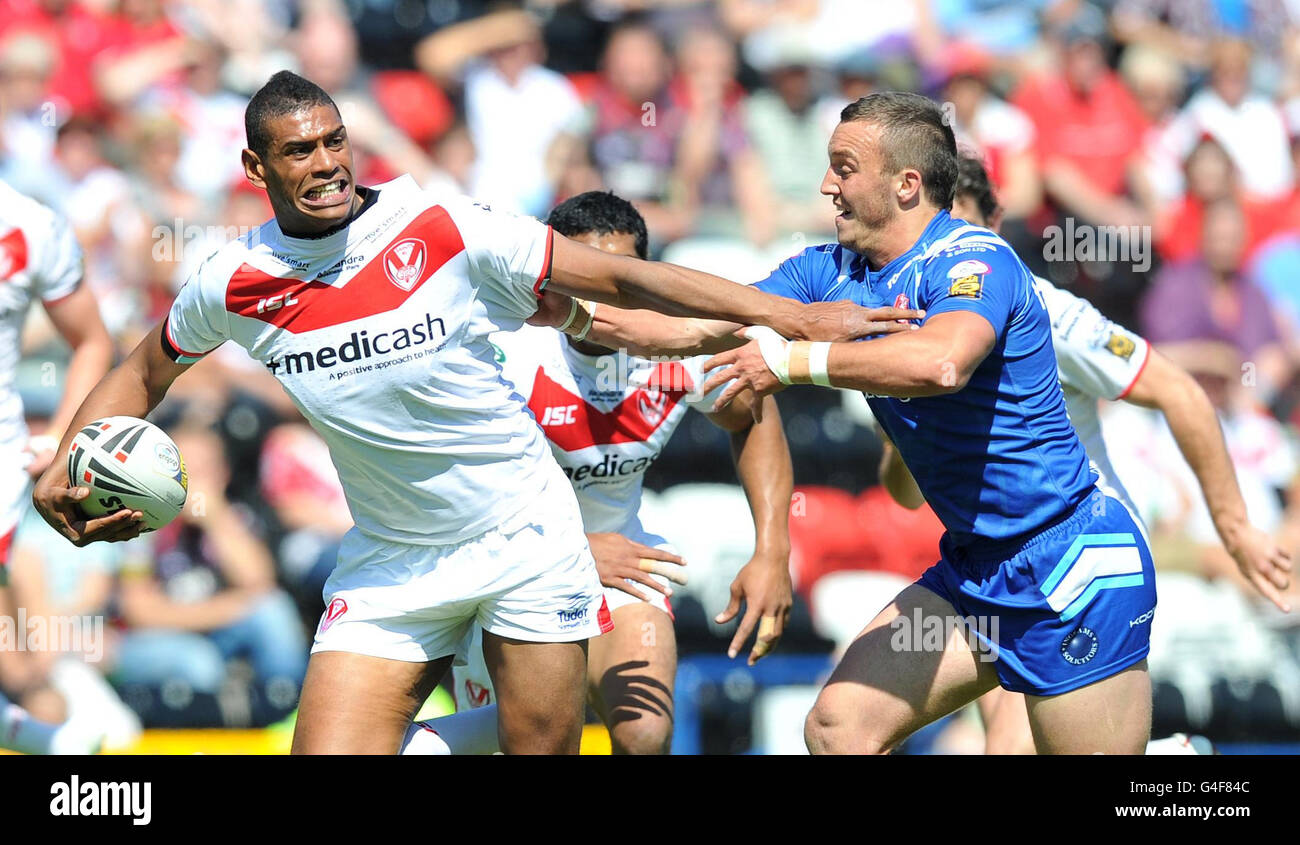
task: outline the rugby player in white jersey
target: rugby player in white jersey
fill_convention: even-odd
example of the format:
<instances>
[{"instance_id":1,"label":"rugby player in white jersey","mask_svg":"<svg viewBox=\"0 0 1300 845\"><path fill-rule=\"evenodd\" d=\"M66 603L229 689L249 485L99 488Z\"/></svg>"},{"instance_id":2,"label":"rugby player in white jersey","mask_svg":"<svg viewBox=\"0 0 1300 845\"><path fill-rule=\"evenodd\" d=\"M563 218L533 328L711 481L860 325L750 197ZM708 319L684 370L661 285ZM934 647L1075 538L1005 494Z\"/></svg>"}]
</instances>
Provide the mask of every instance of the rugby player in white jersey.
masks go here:
<instances>
[{"instance_id":1,"label":"rugby player in white jersey","mask_svg":"<svg viewBox=\"0 0 1300 845\"><path fill-rule=\"evenodd\" d=\"M685 582L680 559L666 540L642 524L639 513L645 476L690 408L706 413L713 422L731 433L733 458L754 517L755 554L735 577L729 606L716 618L721 625L735 617L744 598L747 610L729 648L733 657L758 625L762 625L748 659L751 666L780 639L793 598L789 572L788 508L792 492L791 462L776 403L768 396L762 423L755 423L747 400L716 414L710 409L717 396L701 393L703 357L652 360L628 355L572 336L584 334L585 324L571 327L568 337L551 328L531 327L492 335L503 369L543 429L553 453L573 487L616 628L590 643L588 661L589 700L608 728L614 753L663 754L671 746L676 655L669 581ZM414 725L403 754L482 752L495 751L492 720L470 710L491 707L492 690L477 641L468 646L468 666L453 668L458 714ZM630 203L608 192L589 192L568 199L553 210L546 221L558 234L614 254L646 259L648 236L643 218Z\"/></svg>"},{"instance_id":2,"label":"rugby player in white jersey","mask_svg":"<svg viewBox=\"0 0 1300 845\"><path fill-rule=\"evenodd\" d=\"M1122 400L1160 411L1200 485L1220 539L1250 582L1285 613L1290 609L1280 591L1288 587L1289 555L1266 533L1250 524L1213 405L1193 377L1151 347L1144 338L1105 318L1091 303L1039 277L1034 282L1051 318L1053 344L1070 419L1100 477L1098 484L1136 514L1137 510L1111 464L1101 430L1097 402ZM997 687L978 701L986 732L986 754L1035 753L1035 747L1023 695ZM961 155L952 216L998 231L1002 213L983 165L976 157ZM881 481L898 503L915 510L925 501L897 450L886 439L880 472ZM1147 753L1199 753L1185 735L1150 742ZM1133 624L1152 624L1153 614Z\"/></svg>"},{"instance_id":3,"label":"rugby player in white jersey","mask_svg":"<svg viewBox=\"0 0 1300 845\"><path fill-rule=\"evenodd\" d=\"M293 746L295 753L396 753L416 711L446 671L471 622L483 627L485 659L497 693L500 745L506 752L577 752L581 731L587 640L610 626L600 581L589 552L574 494L523 403L503 379L488 338L495 331L517 328L535 312L543 288L603 302L767 325L788 335L859 336L881 330L899 309L862 309L838 302L806 307L686 268L616 256L568 240L534 219L496 213L463 197L437 197L420 190L408 175L370 188L355 185L347 131L333 102L318 85L282 70L251 98L245 117L248 146L242 155L248 181L267 191L275 219L210 256L179 293L167 317L89 394L59 448L62 456L78 428L102 416L146 416L188 366L230 338L268 368L328 445L355 522L323 593L326 601L303 688ZM140 532L139 511L86 520L75 504L87 494L51 468L39 481L33 498L43 517L74 543L129 540Z\"/></svg>"},{"instance_id":4,"label":"rugby player in white jersey","mask_svg":"<svg viewBox=\"0 0 1300 845\"><path fill-rule=\"evenodd\" d=\"M5 568L19 520L28 505L30 485L52 463L59 440L81 401L112 364L113 347L91 290L83 284L83 256L70 227L57 213L0 181L0 616L13 618L14 612ZM71 349L62 398L46 430L34 436L26 428L22 402L14 383L21 354L22 329L29 307L35 301L40 301L55 329ZM31 753L88 753L94 741L71 726L58 727L37 721L0 692L0 747ZM45 683L32 675L21 654L0 649L0 687L16 697Z\"/></svg>"}]
</instances>

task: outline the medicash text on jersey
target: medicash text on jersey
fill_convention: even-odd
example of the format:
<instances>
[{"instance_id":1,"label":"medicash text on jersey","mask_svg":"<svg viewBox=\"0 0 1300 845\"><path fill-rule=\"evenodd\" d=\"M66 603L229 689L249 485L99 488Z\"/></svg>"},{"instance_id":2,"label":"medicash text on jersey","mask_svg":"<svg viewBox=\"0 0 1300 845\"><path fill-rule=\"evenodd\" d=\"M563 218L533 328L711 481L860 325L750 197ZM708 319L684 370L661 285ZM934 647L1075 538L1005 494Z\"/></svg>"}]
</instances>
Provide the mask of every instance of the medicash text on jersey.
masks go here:
<instances>
[{"instance_id":1,"label":"medicash text on jersey","mask_svg":"<svg viewBox=\"0 0 1300 845\"><path fill-rule=\"evenodd\" d=\"M367 330L353 331L348 340L336 346L323 346L316 349L287 353L267 361L265 365L273 375L282 376L313 372L317 369L330 369L341 364L355 364L377 356L385 356L410 350L407 354L419 358L428 351L419 348L432 342L436 349L447 336L443 320L426 313L424 320L410 327L371 334ZM411 359L404 355L399 358L378 362L372 367L378 369ZM371 368L358 366L346 374L354 374Z\"/></svg>"}]
</instances>

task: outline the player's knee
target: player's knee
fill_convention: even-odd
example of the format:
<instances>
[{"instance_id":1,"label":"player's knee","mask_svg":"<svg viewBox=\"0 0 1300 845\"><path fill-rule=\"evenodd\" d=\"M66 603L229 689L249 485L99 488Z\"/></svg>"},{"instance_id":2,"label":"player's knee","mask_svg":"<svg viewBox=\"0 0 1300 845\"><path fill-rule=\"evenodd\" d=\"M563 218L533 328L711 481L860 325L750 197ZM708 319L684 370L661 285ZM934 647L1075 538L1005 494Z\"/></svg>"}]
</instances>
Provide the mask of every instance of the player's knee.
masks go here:
<instances>
[{"instance_id":1,"label":"player's knee","mask_svg":"<svg viewBox=\"0 0 1300 845\"><path fill-rule=\"evenodd\" d=\"M616 722L610 730L611 742L614 753L630 755L663 755L669 753L672 737L672 721L670 716L638 714L637 718Z\"/></svg>"},{"instance_id":2,"label":"player's knee","mask_svg":"<svg viewBox=\"0 0 1300 845\"><path fill-rule=\"evenodd\" d=\"M503 707L498 711L502 736L502 750L508 753L551 754L575 753L581 736L581 710L574 714L539 708L529 708L523 711Z\"/></svg>"},{"instance_id":3,"label":"player's knee","mask_svg":"<svg viewBox=\"0 0 1300 845\"><path fill-rule=\"evenodd\" d=\"M805 720L804 735L807 748L813 754L886 754L893 745L870 729L870 720L863 717L860 710L843 701L837 701L835 696L827 696L825 689Z\"/></svg>"}]
</instances>

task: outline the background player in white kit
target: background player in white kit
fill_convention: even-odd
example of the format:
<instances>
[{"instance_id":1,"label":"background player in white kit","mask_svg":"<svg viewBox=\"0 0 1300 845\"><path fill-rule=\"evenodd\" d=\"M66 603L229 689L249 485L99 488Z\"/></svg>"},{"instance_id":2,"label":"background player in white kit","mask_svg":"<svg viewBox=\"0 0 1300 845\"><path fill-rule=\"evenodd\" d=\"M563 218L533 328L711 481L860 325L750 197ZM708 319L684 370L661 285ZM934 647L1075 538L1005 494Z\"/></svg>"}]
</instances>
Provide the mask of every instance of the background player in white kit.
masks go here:
<instances>
[{"instance_id":1,"label":"background player in white kit","mask_svg":"<svg viewBox=\"0 0 1300 845\"><path fill-rule=\"evenodd\" d=\"M6 565L17 525L28 505L31 482L52 463L59 440L81 401L112 363L113 348L92 292L83 283L83 255L67 222L51 210L0 181L0 616L13 616L12 598L7 587ZM61 400L46 431L32 437L25 423L22 402L15 385L24 321L31 303L40 301L57 332L72 349ZM39 722L0 693L0 747L32 753L86 753L92 749L92 738ZM23 654L0 649L0 688L17 697L44 683L42 679L32 677Z\"/></svg>"},{"instance_id":2,"label":"background player in white kit","mask_svg":"<svg viewBox=\"0 0 1300 845\"><path fill-rule=\"evenodd\" d=\"M543 288L614 304L765 324L788 335L860 336L885 330L896 309L866 310L842 303L805 307L706 274L607 254L569 241L534 219L498 214L463 197L431 197L406 176L372 188L355 187L347 132L333 100L317 85L283 70L253 96L246 112L245 172L250 183L267 191L275 219L210 256L177 296L167 318L89 394L60 448L63 456L76 429L102 416L147 414L191 363L232 338L272 372L329 447L356 524L341 546L303 689L293 746L297 753L392 753L398 750L415 711L443 675L471 622L484 627L485 656L498 696L501 745L508 752L577 752L581 728L587 639L608 626L601 586L587 547L574 494L521 401L504 382L487 336L518 327L533 313ZM52 468L39 480L33 499L47 521L75 543L129 539L140 533L139 511L83 520L75 503L87 494Z\"/></svg>"},{"instance_id":3,"label":"background player in white kit","mask_svg":"<svg viewBox=\"0 0 1300 845\"><path fill-rule=\"evenodd\" d=\"M1155 350L1142 337L1107 319L1089 302L1035 276L1036 288L1050 314L1053 344L1070 419L1100 477L1097 485L1126 505L1140 527L1137 510L1110 463L1098 414L1098 400L1122 400L1160 411L1199 482L1220 537L1247 580L1285 612L1290 610L1280 591L1286 588L1291 565L1288 554L1268 534L1250 524L1213 405L1193 377ZM985 723L987 753L1035 753L1035 747L1023 695L997 687L978 700ZM959 157L959 176L951 215L997 232L1002 214L981 161L965 153ZM900 505L917 509L925 501L896 449L886 440L880 479ZM1152 741L1147 753L1190 753L1183 741L1172 739ZM1152 624L1152 617L1137 624Z\"/></svg>"},{"instance_id":4,"label":"background player in white kit","mask_svg":"<svg viewBox=\"0 0 1300 845\"><path fill-rule=\"evenodd\" d=\"M690 407L707 414L714 423L731 432L733 457L754 516L755 554L733 581L730 604L716 620L723 624L736 616L743 600L748 608L729 648L733 657L758 625L762 625L749 658L751 666L779 641L793 599L789 571L788 508L793 489L790 456L775 401L768 396L762 422L755 425L748 400L715 415L710 408L719 392L702 394L704 357L653 360L630 356L547 328L531 327L492 335L506 377L525 398L574 490L616 627L590 643L588 663L589 699L609 729L614 753L667 753L672 735L676 645L672 629L669 579L685 581L669 541L642 526L639 516L644 476ZM477 641L468 646L468 667L454 669L458 715L415 725L403 753L460 753L494 751L489 718L467 711L492 704L490 683ZM568 199L553 210L546 221L557 233L610 253L645 259L648 239L644 220L630 203L608 192L589 192ZM582 334L586 325L574 325L572 335Z\"/></svg>"}]
</instances>

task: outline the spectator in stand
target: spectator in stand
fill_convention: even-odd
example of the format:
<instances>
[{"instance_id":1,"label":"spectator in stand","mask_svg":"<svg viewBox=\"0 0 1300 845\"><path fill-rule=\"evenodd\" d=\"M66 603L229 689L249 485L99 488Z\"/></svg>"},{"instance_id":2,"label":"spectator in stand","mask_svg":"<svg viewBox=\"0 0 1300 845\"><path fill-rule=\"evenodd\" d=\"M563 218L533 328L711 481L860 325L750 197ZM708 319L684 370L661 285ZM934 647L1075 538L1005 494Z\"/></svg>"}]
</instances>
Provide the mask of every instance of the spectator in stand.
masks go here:
<instances>
[{"instance_id":1,"label":"spectator in stand","mask_svg":"<svg viewBox=\"0 0 1300 845\"><path fill-rule=\"evenodd\" d=\"M633 201L646 219L654 247L699 233L702 225L733 236L747 230L758 243L771 238L772 230L761 163L746 139L740 108L743 94L735 80L735 61L733 45L717 30L693 30L678 45L679 74L672 76L672 66L659 36L645 24L633 23L616 27L604 53L601 76L594 87L589 118L579 136L561 137L558 158L584 174L593 166L601 186ZM735 216L736 197L741 197L741 211L750 225L742 226ZM565 183L575 187L584 181L571 173ZM704 215L705 207L719 212L717 217ZM761 192L763 199L746 196Z\"/></svg>"},{"instance_id":2,"label":"spectator in stand","mask_svg":"<svg viewBox=\"0 0 1300 845\"><path fill-rule=\"evenodd\" d=\"M63 712L47 712L41 717L52 722L75 721L84 724L88 731L103 736L108 747L127 747L140 735L140 720L123 704L99 671L111 658L113 629L95 627L91 620L108 615L113 581L123 555L123 546L103 543L100 547L71 548L31 509L18 527L10 565L10 582L16 605L25 609L28 619L47 618L51 630L65 620L78 620L77 636L75 640L52 639L50 649L29 654L32 680L39 678L61 699L57 704Z\"/></svg>"},{"instance_id":3,"label":"spectator in stand","mask_svg":"<svg viewBox=\"0 0 1300 845\"><path fill-rule=\"evenodd\" d=\"M1186 152L1177 148L1168 130L1175 120L1185 89L1185 71L1181 64L1169 54L1153 47L1134 45L1124 51L1119 67L1120 75L1134 96L1148 126L1142 141L1143 170L1148 176L1154 196L1160 205L1178 199L1184 190L1182 168Z\"/></svg>"},{"instance_id":4,"label":"spectator in stand","mask_svg":"<svg viewBox=\"0 0 1300 845\"><path fill-rule=\"evenodd\" d=\"M1205 209L1214 203L1225 200L1235 201L1244 215L1247 228L1242 261L1249 261L1259 245L1276 233L1284 221L1279 212L1279 201L1263 201L1241 189L1235 164L1218 141L1207 135L1193 148L1184 165L1186 194L1165 209L1157 221L1156 246L1163 260L1171 262L1181 262L1196 258L1202 249Z\"/></svg>"},{"instance_id":5,"label":"spectator in stand","mask_svg":"<svg viewBox=\"0 0 1300 845\"><path fill-rule=\"evenodd\" d=\"M243 117L246 100L222 88L220 76L225 54L216 41L188 41L179 84L151 89L141 99L141 110L166 114L174 120L181 130L181 154L178 163L178 178L181 185L208 203L219 202L231 186L245 180L239 156L245 141Z\"/></svg>"},{"instance_id":6,"label":"spectator in stand","mask_svg":"<svg viewBox=\"0 0 1300 845\"><path fill-rule=\"evenodd\" d=\"M1024 112L993 94L989 87L988 78L992 65L990 56L972 45L958 43L949 47L946 65L948 79L942 92L942 98L953 105L953 129L959 144L965 144L978 151L993 182L1000 186L998 198L1004 210L1004 220L1009 223L1026 218L1042 205L1042 186L1038 171L1035 126Z\"/></svg>"},{"instance_id":7,"label":"spectator in stand","mask_svg":"<svg viewBox=\"0 0 1300 845\"><path fill-rule=\"evenodd\" d=\"M1059 69L1025 80L1011 101L1028 114L1037 129L1037 147L1046 195L1055 207L1090 224L1127 226L1149 223L1156 204L1141 169L1141 143L1148 123L1133 96L1106 63L1106 19L1095 7L1085 5L1049 33Z\"/></svg>"},{"instance_id":8,"label":"spectator in stand","mask_svg":"<svg viewBox=\"0 0 1300 845\"><path fill-rule=\"evenodd\" d=\"M1280 56L1286 35L1293 28L1294 14L1288 7L1288 0L1117 0L1113 14L1114 28L1121 42L1143 44L1162 49L1176 56L1183 64L1195 68L1204 67L1214 41L1226 37L1242 38L1272 57Z\"/></svg>"},{"instance_id":9,"label":"spectator in stand","mask_svg":"<svg viewBox=\"0 0 1300 845\"><path fill-rule=\"evenodd\" d=\"M93 69L96 56L109 45L114 27L113 19L102 10L104 3L85 3L74 0L0 0L0 39L19 32L34 33L55 46L58 59L47 89L49 98L60 112L103 117L104 109L94 82Z\"/></svg>"},{"instance_id":10,"label":"spectator in stand","mask_svg":"<svg viewBox=\"0 0 1300 845\"><path fill-rule=\"evenodd\" d=\"M193 45L168 16L165 0L122 0L117 6L117 11L110 19L105 47L96 55L93 69L97 90L108 105L119 108L128 107L153 87L170 87L182 84L185 66L191 62Z\"/></svg>"},{"instance_id":11,"label":"spectator in stand","mask_svg":"<svg viewBox=\"0 0 1300 845\"><path fill-rule=\"evenodd\" d=\"M834 240L834 209L816 189L826 169L826 135L821 112L838 104L830 104L817 93L816 80L820 61L811 45L791 39L777 52L765 74L766 85L751 94L745 104L745 127L774 192L778 217L776 224L783 234L803 233L808 244Z\"/></svg>"},{"instance_id":12,"label":"spectator in stand","mask_svg":"<svg viewBox=\"0 0 1300 845\"><path fill-rule=\"evenodd\" d=\"M1208 134L1220 142L1239 171L1242 189L1262 199L1278 199L1290 191L1295 180L1290 154L1289 137L1281 109L1268 98L1251 92L1249 69L1251 58L1250 47L1243 41L1223 41L1216 43L1211 56L1210 84L1192 97L1169 129L1175 150L1190 151L1201 137Z\"/></svg>"},{"instance_id":13,"label":"spectator in stand","mask_svg":"<svg viewBox=\"0 0 1300 845\"><path fill-rule=\"evenodd\" d=\"M1266 403L1274 391L1289 382L1294 367L1286 352L1287 344L1280 323L1264 292L1241 271L1246 239L1246 219L1239 204L1234 199L1220 199L1205 207L1200 257L1163 266L1141 304L1143 332L1152 343L1171 345L1181 360L1196 359L1198 346L1207 341L1231 344L1243 359L1251 364L1250 377L1258 383L1261 399Z\"/></svg>"},{"instance_id":14,"label":"spectator in stand","mask_svg":"<svg viewBox=\"0 0 1300 845\"><path fill-rule=\"evenodd\" d=\"M542 66L545 52L537 22L525 11L503 11L442 29L427 38L417 49L417 59L425 70L445 86L458 81L463 85L466 121L479 160L470 194L505 210L541 216L553 205L564 147L554 147L561 132L572 129L581 119L582 105L572 84L563 76Z\"/></svg>"},{"instance_id":15,"label":"spectator in stand","mask_svg":"<svg viewBox=\"0 0 1300 845\"><path fill-rule=\"evenodd\" d=\"M35 34L19 31L0 40L0 177L17 189L49 204L54 204L55 199L49 196L47 181L53 172L53 154L57 122L66 115L60 115L57 103L47 99L47 90L56 61L55 48L50 42Z\"/></svg>"},{"instance_id":16,"label":"spectator in stand","mask_svg":"<svg viewBox=\"0 0 1300 845\"><path fill-rule=\"evenodd\" d=\"M124 565L118 599L122 617L128 628L122 640L113 679L120 684L159 684L177 678L195 691L216 694L226 675L226 660L236 656L247 657L260 683L278 695L299 688L306 669L307 644L300 619L289 596L277 588L273 559L265 543L250 530L243 514L225 498L230 472L220 439L212 430L184 421L170 430L190 472L190 492L186 507L175 521L148 538L147 548L135 547L135 559Z\"/></svg>"}]
</instances>

